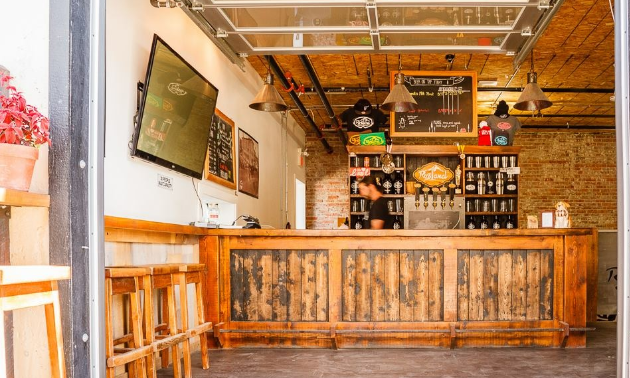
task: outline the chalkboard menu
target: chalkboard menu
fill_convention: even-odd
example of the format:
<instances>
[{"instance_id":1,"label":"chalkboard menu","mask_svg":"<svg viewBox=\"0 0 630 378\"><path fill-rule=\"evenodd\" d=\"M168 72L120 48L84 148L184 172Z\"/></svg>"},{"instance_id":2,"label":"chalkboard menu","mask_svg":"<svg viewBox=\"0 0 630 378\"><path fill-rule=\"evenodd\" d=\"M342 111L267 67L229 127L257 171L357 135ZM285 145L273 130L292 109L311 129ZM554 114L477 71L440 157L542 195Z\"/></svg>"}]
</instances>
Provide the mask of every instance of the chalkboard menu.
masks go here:
<instances>
[{"instance_id":1,"label":"chalkboard menu","mask_svg":"<svg viewBox=\"0 0 630 378\"><path fill-rule=\"evenodd\" d=\"M407 137L412 136L435 137L477 137L477 106L476 101L477 93L477 80L476 71L401 71L405 76L405 86L418 104L419 108L411 112L398 113L392 112L390 116L390 129L392 137ZM394 77L397 72L392 72L390 88L394 87Z\"/></svg>"},{"instance_id":2,"label":"chalkboard menu","mask_svg":"<svg viewBox=\"0 0 630 378\"><path fill-rule=\"evenodd\" d=\"M233 121L216 108L212 121L208 142L208 149L206 169L206 179L217 183L236 190L235 164L235 126Z\"/></svg>"}]
</instances>

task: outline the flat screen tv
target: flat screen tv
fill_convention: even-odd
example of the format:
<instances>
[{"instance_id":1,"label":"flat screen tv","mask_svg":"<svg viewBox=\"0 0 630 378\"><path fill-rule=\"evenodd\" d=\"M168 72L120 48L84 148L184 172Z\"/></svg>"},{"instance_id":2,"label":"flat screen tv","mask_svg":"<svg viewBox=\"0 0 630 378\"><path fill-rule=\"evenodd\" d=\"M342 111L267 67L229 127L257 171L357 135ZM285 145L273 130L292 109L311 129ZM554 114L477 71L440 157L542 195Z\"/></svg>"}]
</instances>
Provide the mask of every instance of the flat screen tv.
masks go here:
<instances>
[{"instance_id":1,"label":"flat screen tv","mask_svg":"<svg viewBox=\"0 0 630 378\"><path fill-rule=\"evenodd\" d=\"M212 118L215 111L218 89L207 80L158 36L154 36L132 145L132 155L198 179L202 179Z\"/></svg>"}]
</instances>

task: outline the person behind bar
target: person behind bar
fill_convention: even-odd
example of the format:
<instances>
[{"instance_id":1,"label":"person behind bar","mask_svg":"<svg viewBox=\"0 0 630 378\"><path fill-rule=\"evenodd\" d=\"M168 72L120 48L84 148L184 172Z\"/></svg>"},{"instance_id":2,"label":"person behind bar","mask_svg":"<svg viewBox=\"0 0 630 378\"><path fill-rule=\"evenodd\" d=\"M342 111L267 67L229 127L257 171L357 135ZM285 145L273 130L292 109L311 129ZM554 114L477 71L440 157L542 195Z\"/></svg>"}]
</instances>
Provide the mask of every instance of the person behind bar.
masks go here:
<instances>
[{"instance_id":1,"label":"person behind bar","mask_svg":"<svg viewBox=\"0 0 630 378\"><path fill-rule=\"evenodd\" d=\"M368 199L372 202L369 214L370 229L393 229L394 219L389 212L387 204L387 200L383 197L382 189L373 176L366 176L359 184L359 191L360 195Z\"/></svg>"},{"instance_id":2,"label":"person behind bar","mask_svg":"<svg viewBox=\"0 0 630 378\"><path fill-rule=\"evenodd\" d=\"M378 132L380 128L385 126L387 119L384 113L378 109L373 109L369 100L365 99L359 99L355 104L353 108L346 109L339 117L347 124L347 131L352 133L353 132L363 133L364 132Z\"/></svg>"}]
</instances>

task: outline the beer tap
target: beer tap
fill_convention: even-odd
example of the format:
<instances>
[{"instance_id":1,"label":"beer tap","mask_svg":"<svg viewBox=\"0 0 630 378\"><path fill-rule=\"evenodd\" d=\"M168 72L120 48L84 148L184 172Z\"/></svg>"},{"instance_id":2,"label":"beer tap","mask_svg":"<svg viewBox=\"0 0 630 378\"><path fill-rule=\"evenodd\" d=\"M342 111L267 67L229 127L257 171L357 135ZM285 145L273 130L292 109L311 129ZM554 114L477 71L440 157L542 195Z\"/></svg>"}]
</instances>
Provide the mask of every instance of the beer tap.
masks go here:
<instances>
[{"instance_id":1,"label":"beer tap","mask_svg":"<svg viewBox=\"0 0 630 378\"><path fill-rule=\"evenodd\" d=\"M448 185L449 191L449 205L451 209L454 207L454 193L456 186L455 184L451 183Z\"/></svg>"},{"instance_id":2,"label":"beer tap","mask_svg":"<svg viewBox=\"0 0 630 378\"><path fill-rule=\"evenodd\" d=\"M421 184L417 183L414 183L415 201L415 207L417 211L420 205L420 196Z\"/></svg>"},{"instance_id":3,"label":"beer tap","mask_svg":"<svg viewBox=\"0 0 630 378\"><path fill-rule=\"evenodd\" d=\"M430 188L428 187L424 187L423 189L422 187L423 195L424 202L423 202L425 210L427 209L428 205L428 193L430 190Z\"/></svg>"},{"instance_id":4,"label":"beer tap","mask_svg":"<svg viewBox=\"0 0 630 378\"><path fill-rule=\"evenodd\" d=\"M437 197L439 192L439 188L435 187L433 189L432 187L433 199L433 206L435 210L437 207L437 202L438 204Z\"/></svg>"},{"instance_id":5,"label":"beer tap","mask_svg":"<svg viewBox=\"0 0 630 378\"><path fill-rule=\"evenodd\" d=\"M441 208L444 209L446 205L446 193L448 189L444 186L443 185L440 189L441 204Z\"/></svg>"}]
</instances>

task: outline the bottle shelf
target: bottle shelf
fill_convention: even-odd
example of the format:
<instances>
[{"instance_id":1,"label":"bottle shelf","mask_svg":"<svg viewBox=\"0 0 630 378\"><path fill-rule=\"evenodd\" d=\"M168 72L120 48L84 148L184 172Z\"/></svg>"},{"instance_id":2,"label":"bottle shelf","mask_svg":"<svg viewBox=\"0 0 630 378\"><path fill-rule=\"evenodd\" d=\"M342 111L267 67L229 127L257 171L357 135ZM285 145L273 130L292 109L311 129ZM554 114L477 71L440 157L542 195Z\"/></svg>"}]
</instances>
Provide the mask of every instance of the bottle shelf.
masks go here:
<instances>
[{"instance_id":1,"label":"bottle shelf","mask_svg":"<svg viewBox=\"0 0 630 378\"><path fill-rule=\"evenodd\" d=\"M383 194L382 196L386 198L398 198L403 197L406 195L404 194ZM357 194L351 194L350 197L353 198L363 198L361 195Z\"/></svg>"},{"instance_id":2,"label":"bottle shelf","mask_svg":"<svg viewBox=\"0 0 630 378\"><path fill-rule=\"evenodd\" d=\"M519 213L515 212L466 212L465 214L466 216L489 215L516 215Z\"/></svg>"},{"instance_id":3,"label":"bottle shelf","mask_svg":"<svg viewBox=\"0 0 630 378\"><path fill-rule=\"evenodd\" d=\"M516 198L519 196L516 194L504 194L500 195L496 194L485 194L481 195L477 194L466 194L465 197L468 198Z\"/></svg>"},{"instance_id":4,"label":"bottle shelf","mask_svg":"<svg viewBox=\"0 0 630 378\"><path fill-rule=\"evenodd\" d=\"M368 168L372 171L382 171L382 167L350 167L353 168ZM402 167L398 167L393 170L395 171L403 171L406 169Z\"/></svg>"},{"instance_id":5,"label":"bottle shelf","mask_svg":"<svg viewBox=\"0 0 630 378\"><path fill-rule=\"evenodd\" d=\"M469 171L475 171L479 172L488 171L500 171L501 168L496 168L490 167L486 168L482 168L470 167L472 168L465 167L464 170L464 172Z\"/></svg>"}]
</instances>

